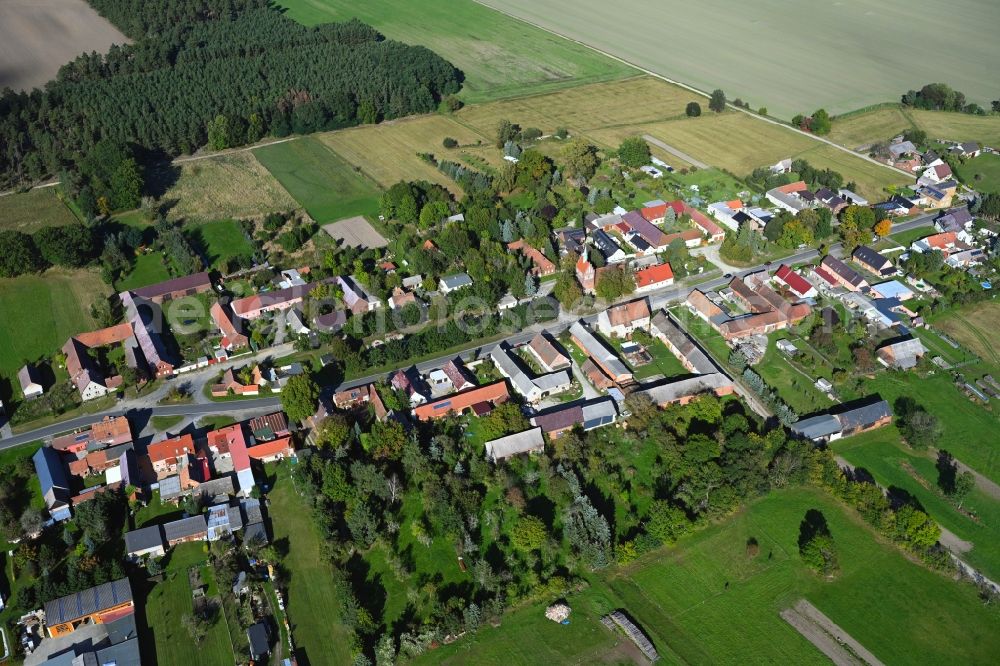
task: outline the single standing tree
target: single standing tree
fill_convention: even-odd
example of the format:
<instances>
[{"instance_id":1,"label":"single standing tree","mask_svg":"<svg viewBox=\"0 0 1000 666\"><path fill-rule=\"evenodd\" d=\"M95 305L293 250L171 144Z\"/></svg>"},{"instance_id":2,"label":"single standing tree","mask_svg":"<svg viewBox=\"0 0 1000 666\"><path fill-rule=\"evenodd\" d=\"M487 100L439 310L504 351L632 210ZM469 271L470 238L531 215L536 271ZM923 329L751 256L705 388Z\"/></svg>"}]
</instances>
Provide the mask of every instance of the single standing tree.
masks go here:
<instances>
[{"instance_id":1,"label":"single standing tree","mask_svg":"<svg viewBox=\"0 0 1000 666\"><path fill-rule=\"evenodd\" d=\"M596 147L581 138L573 138L563 147L563 160L565 172L568 176L588 179L594 175L600 163Z\"/></svg>"},{"instance_id":2,"label":"single standing tree","mask_svg":"<svg viewBox=\"0 0 1000 666\"><path fill-rule=\"evenodd\" d=\"M829 133L832 127L831 119L828 113L823 109L818 109L812 116L809 125L812 132L818 135L824 135Z\"/></svg>"},{"instance_id":3,"label":"single standing tree","mask_svg":"<svg viewBox=\"0 0 1000 666\"><path fill-rule=\"evenodd\" d=\"M537 287L536 283L535 278L531 273L525 274L525 285L524 283L525 295L530 298L535 296L537 292Z\"/></svg>"},{"instance_id":4,"label":"single standing tree","mask_svg":"<svg viewBox=\"0 0 1000 666\"><path fill-rule=\"evenodd\" d=\"M726 107L726 94L720 89L716 89L711 95L709 105L710 110L720 114Z\"/></svg>"},{"instance_id":5,"label":"single standing tree","mask_svg":"<svg viewBox=\"0 0 1000 666\"><path fill-rule=\"evenodd\" d=\"M281 393L281 401L283 409L293 421L302 421L316 412L319 395L319 389L316 383L306 374L302 374L291 377Z\"/></svg>"},{"instance_id":6,"label":"single standing tree","mask_svg":"<svg viewBox=\"0 0 1000 666\"><path fill-rule=\"evenodd\" d=\"M624 140L619 147L618 154L619 158L624 165L636 168L648 164L650 159L650 150L648 145L644 139L640 137L629 137Z\"/></svg>"},{"instance_id":7,"label":"single standing tree","mask_svg":"<svg viewBox=\"0 0 1000 666\"><path fill-rule=\"evenodd\" d=\"M701 107L698 102L692 101L687 104L685 112L688 117L699 117L701 114Z\"/></svg>"}]
</instances>

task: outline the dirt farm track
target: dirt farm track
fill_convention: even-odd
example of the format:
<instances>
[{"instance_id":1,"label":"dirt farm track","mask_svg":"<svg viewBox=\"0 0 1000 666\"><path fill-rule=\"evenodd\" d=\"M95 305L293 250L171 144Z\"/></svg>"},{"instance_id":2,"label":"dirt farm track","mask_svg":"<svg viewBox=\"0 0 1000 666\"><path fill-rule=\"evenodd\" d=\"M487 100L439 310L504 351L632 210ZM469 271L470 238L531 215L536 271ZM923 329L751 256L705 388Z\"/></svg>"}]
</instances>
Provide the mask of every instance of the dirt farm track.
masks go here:
<instances>
[{"instance_id":1,"label":"dirt farm track","mask_svg":"<svg viewBox=\"0 0 1000 666\"><path fill-rule=\"evenodd\" d=\"M0 0L0 90L8 87L18 90L40 87L55 76L59 68L81 54L92 51L105 52L112 43L127 43L128 39L83 0Z\"/></svg>"}]
</instances>

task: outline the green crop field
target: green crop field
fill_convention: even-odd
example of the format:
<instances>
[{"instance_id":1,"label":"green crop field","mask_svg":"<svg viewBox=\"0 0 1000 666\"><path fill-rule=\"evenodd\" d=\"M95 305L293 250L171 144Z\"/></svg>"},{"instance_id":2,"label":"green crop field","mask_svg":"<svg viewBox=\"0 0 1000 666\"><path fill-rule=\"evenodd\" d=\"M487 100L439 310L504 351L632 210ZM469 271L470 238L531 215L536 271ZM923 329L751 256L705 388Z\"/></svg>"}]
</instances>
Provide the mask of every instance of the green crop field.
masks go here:
<instances>
[{"instance_id":1,"label":"green crop field","mask_svg":"<svg viewBox=\"0 0 1000 666\"><path fill-rule=\"evenodd\" d=\"M284 561L284 566L289 570L287 600L287 613L295 646L308 657L307 664L349 664L351 647L346 640L347 631L338 621L340 610L337 593L333 583L329 564L322 553L320 537L309 507L303 498L299 496L289 476L283 470L270 497L270 510L275 542L285 544L290 554Z\"/></svg>"},{"instance_id":2,"label":"green crop field","mask_svg":"<svg viewBox=\"0 0 1000 666\"><path fill-rule=\"evenodd\" d=\"M47 187L26 192L0 196L0 230L15 230L27 233L32 233L45 226L59 226L78 222L73 214L59 198L57 187Z\"/></svg>"},{"instance_id":3,"label":"green crop field","mask_svg":"<svg viewBox=\"0 0 1000 666\"><path fill-rule=\"evenodd\" d=\"M202 252L212 268L220 269L226 260L235 257L252 255L254 249L245 236L238 222L231 220L223 220L200 225L187 227L186 232L194 246Z\"/></svg>"},{"instance_id":4,"label":"green crop field","mask_svg":"<svg viewBox=\"0 0 1000 666\"><path fill-rule=\"evenodd\" d=\"M854 149L881 141L886 141L904 131L913 127L913 123L903 110L897 107L889 107L861 113L851 114L841 118L835 118L828 138L849 148Z\"/></svg>"},{"instance_id":5,"label":"green crop field","mask_svg":"<svg viewBox=\"0 0 1000 666\"><path fill-rule=\"evenodd\" d=\"M358 173L342 158L315 137L304 137L299 139L256 149L254 155L304 208L315 221L323 223L361 214L373 214L377 212L379 191L375 184L363 175Z\"/></svg>"},{"instance_id":6,"label":"green crop field","mask_svg":"<svg viewBox=\"0 0 1000 666\"><path fill-rule=\"evenodd\" d=\"M25 275L11 279L0 279L0 378L16 380L14 376L27 360L31 361L50 356L59 350L70 336L95 327L95 323L89 312L90 305L110 292L96 271L80 270L51 269L39 275Z\"/></svg>"},{"instance_id":7,"label":"green crop field","mask_svg":"<svg viewBox=\"0 0 1000 666\"><path fill-rule=\"evenodd\" d=\"M983 154L978 157L968 161L958 168L958 175L963 183L981 192L991 192L1000 193L1000 156L993 154Z\"/></svg>"},{"instance_id":8,"label":"green crop field","mask_svg":"<svg viewBox=\"0 0 1000 666\"><path fill-rule=\"evenodd\" d=\"M943 80L981 104L996 99L999 78L995 64L1000 61L1000 46L993 29L1000 23L1000 5L989 0L960 0L946 5L929 1L885 0L874 4L865 0L846 0L836 3L788 3L777 0L711 0L693 3L623 0L613 3L592 0L482 0L487 4L658 73L706 91L722 87L731 99L739 97L784 118L823 107L832 113L844 112L877 103L897 100L908 89ZM948 47L930 58L915 57L915 45L939 43L942 26L948 26Z\"/></svg>"},{"instance_id":9,"label":"green crop field","mask_svg":"<svg viewBox=\"0 0 1000 666\"><path fill-rule=\"evenodd\" d=\"M994 146L1000 143L1000 116L980 116L956 113L912 110L907 112L917 125L926 131L931 138L944 140L965 141L975 141Z\"/></svg>"},{"instance_id":10,"label":"green crop field","mask_svg":"<svg viewBox=\"0 0 1000 666\"><path fill-rule=\"evenodd\" d=\"M832 443L833 451L852 464L869 471L882 486L902 489L914 496L936 521L962 539L973 543L973 548L962 555L963 559L993 579L1000 577L1000 502L976 489L964 503L963 508L976 514L976 520L959 512L953 504L941 495L937 485L938 475L934 456L903 447L896 427L891 426Z\"/></svg>"},{"instance_id":11,"label":"green crop field","mask_svg":"<svg viewBox=\"0 0 1000 666\"><path fill-rule=\"evenodd\" d=\"M388 37L407 43L424 45L450 61L466 75L462 97L470 102L516 96L589 82L609 80L635 74L634 69L580 45L530 26L469 0L369 0L362 2L347 0L279 0L278 4L287 8L289 16L306 25L357 18L373 26Z\"/></svg>"},{"instance_id":12,"label":"green crop field","mask_svg":"<svg viewBox=\"0 0 1000 666\"><path fill-rule=\"evenodd\" d=\"M1000 116L980 116L958 113L905 109L897 106L850 114L834 119L832 130L829 136L831 140L853 149L881 141L886 141L910 128L923 129L933 140L976 141L983 144L994 145L1000 142Z\"/></svg>"},{"instance_id":13,"label":"green crop field","mask_svg":"<svg viewBox=\"0 0 1000 666\"><path fill-rule=\"evenodd\" d=\"M664 549L649 554L627 568L593 575L590 588L567 599L574 611L568 628L553 624L543 617L544 604L509 613L500 629L488 628L419 658L417 663L459 663L503 664L527 661L556 664L611 663L628 659L611 649L614 636L596 624L596 617L618 607L628 612L648 635L667 663L830 663L778 615L780 611L804 597L886 663L989 662L1000 647L991 614L978 600L975 589L911 562L893 546L882 542L850 511L824 493L809 489L779 489L732 517ZM802 565L797 546L800 522L810 508L823 512L837 546L842 572L832 581L822 581ZM752 536L760 544L757 557L747 556L747 542Z\"/></svg>"}]
</instances>

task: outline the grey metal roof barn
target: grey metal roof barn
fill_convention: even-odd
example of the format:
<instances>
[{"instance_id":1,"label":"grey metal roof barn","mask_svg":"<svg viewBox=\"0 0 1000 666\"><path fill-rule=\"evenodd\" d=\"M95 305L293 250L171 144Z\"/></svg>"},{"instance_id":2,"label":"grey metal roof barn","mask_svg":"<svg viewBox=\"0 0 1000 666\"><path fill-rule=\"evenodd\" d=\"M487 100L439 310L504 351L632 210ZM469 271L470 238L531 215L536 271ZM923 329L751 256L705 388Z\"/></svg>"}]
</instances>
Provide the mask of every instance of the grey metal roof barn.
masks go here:
<instances>
[{"instance_id":1,"label":"grey metal roof barn","mask_svg":"<svg viewBox=\"0 0 1000 666\"><path fill-rule=\"evenodd\" d=\"M175 521L168 523L163 526L166 539L170 543L180 540L190 538L203 534L207 531L207 523L205 515L197 515Z\"/></svg>"},{"instance_id":2,"label":"grey metal roof barn","mask_svg":"<svg viewBox=\"0 0 1000 666\"><path fill-rule=\"evenodd\" d=\"M109 609L134 601L128 578L122 578L50 601L45 604L46 624L51 627L55 625L66 623Z\"/></svg>"},{"instance_id":3,"label":"grey metal roof barn","mask_svg":"<svg viewBox=\"0 0 1000 666\"><path fill-rule=\"evenodd\" d=\"M843 430L851 430L870 426L887 417L892 417L892 411L888 402L883 399L877 402L843 412L837 415L839 421Z\"/></svg>"},{"instance_id":4,"label":"grey metal roof barn","mask_svg":"<svg viewBox=\"0 0 1000 666\"><path fill-rule=\"evenodd\" d=\"M819 441L829 437L840 432L841 428L840 422L835 416L828 414L823 414L800 420L791 426L791 430L799 436L815 441Z\"/></svg>"},{"instance_id":5,"label":"grey metal roof barn","mask_svg":"<svg viewBox=\"0 0 1000 666\"><path fill-rule=\"evenodd\" d=\"M541 427L536 427L528 430L492 440L485 444L486 455L489 460L495 462L519 454L533 452L540 452L544 450L544 439Z\"/></svg>"},{"instance_id":6,"label":"grey metal roof barn","mask_svg":"<svg viewBox=\"0 0 1000 666\"><path fill-rule=\"evenodd\" d=\"M127 532L124 537L125 538L126 552L130 554L148 551L158 547L163 548L163 535L161 525L154 525Z\"/></svg>"}]
</instances>

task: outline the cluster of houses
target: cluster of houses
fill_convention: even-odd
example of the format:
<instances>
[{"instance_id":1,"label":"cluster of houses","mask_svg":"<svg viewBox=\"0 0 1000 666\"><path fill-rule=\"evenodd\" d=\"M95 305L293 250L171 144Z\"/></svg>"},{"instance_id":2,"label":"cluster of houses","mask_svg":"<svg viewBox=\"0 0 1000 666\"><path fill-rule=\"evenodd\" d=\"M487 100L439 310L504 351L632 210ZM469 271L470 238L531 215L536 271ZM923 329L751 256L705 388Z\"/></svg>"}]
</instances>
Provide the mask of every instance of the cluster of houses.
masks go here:
<instances>
[{"instance_id":1,"label":"cluster of houses","mask_svg":"<svg viewBox=\"0 0 1000 666\"><path fill-rule=\"evenodd\" d=\"M795 325L808 316L813 311L807 300L811 291L796 278L800 277L786 266L781 266L773 279L766 270L733 278L726 289L719 292L703 292L696 289L689 294L686 302L690 310L706 321L728 341L756 335L763 335Z\"/></svg>"},{"instance_id":2,"label":"cluster of houses","mask_svg":"<svg viewBox=\"0 0 1000 666\"><path fill-rule=\"evenodd\" d=\"M72 508L110 489L127 489L134 498L145 497L147 491L158 489L161 501L175 503L187 496L194 495L205 501L227 501L230 496L248 497L256 486L252 461L271 462L295 456L295 445L283 412L276 412L209 432L205 441L197 441L190 433L147 444L144 454L137 452L129 421L126 416L108 416L89 426L53 439L50 445L40 448L33 458L43 497L52 519L58 522L72 517ZM104 483L93 485L85 479L104 475Z\"/></svg>"},{"instance_id":3,"label":"cluster of houses","mask_svg":"<svg viewBox=\"0 0 1000 666\"><path fill-rule=\"evenodd\" d=\"M556 232L561 254L573 253L579 257L576 267L576 275L585 293L593 294L602 272L615 266L628 265L635 271L637 290L642 293L670 286L673 282L673 273L668 263L661 263L657 255L667 249L672 243L681 242L688 248L698 247L706 243L722 242L725 230L698 210L682 200L667 202L657 200L649 202L640 210L628 211L619 207L613 212L603 216L588 214L583 229L561 229ZM669 212L676 219L690 219L691 228L676 232L667 232L662 229ZM588 259L588 247L592 247L604 258L605 266L597 269Z\"/></svg>"}]
</instances>

